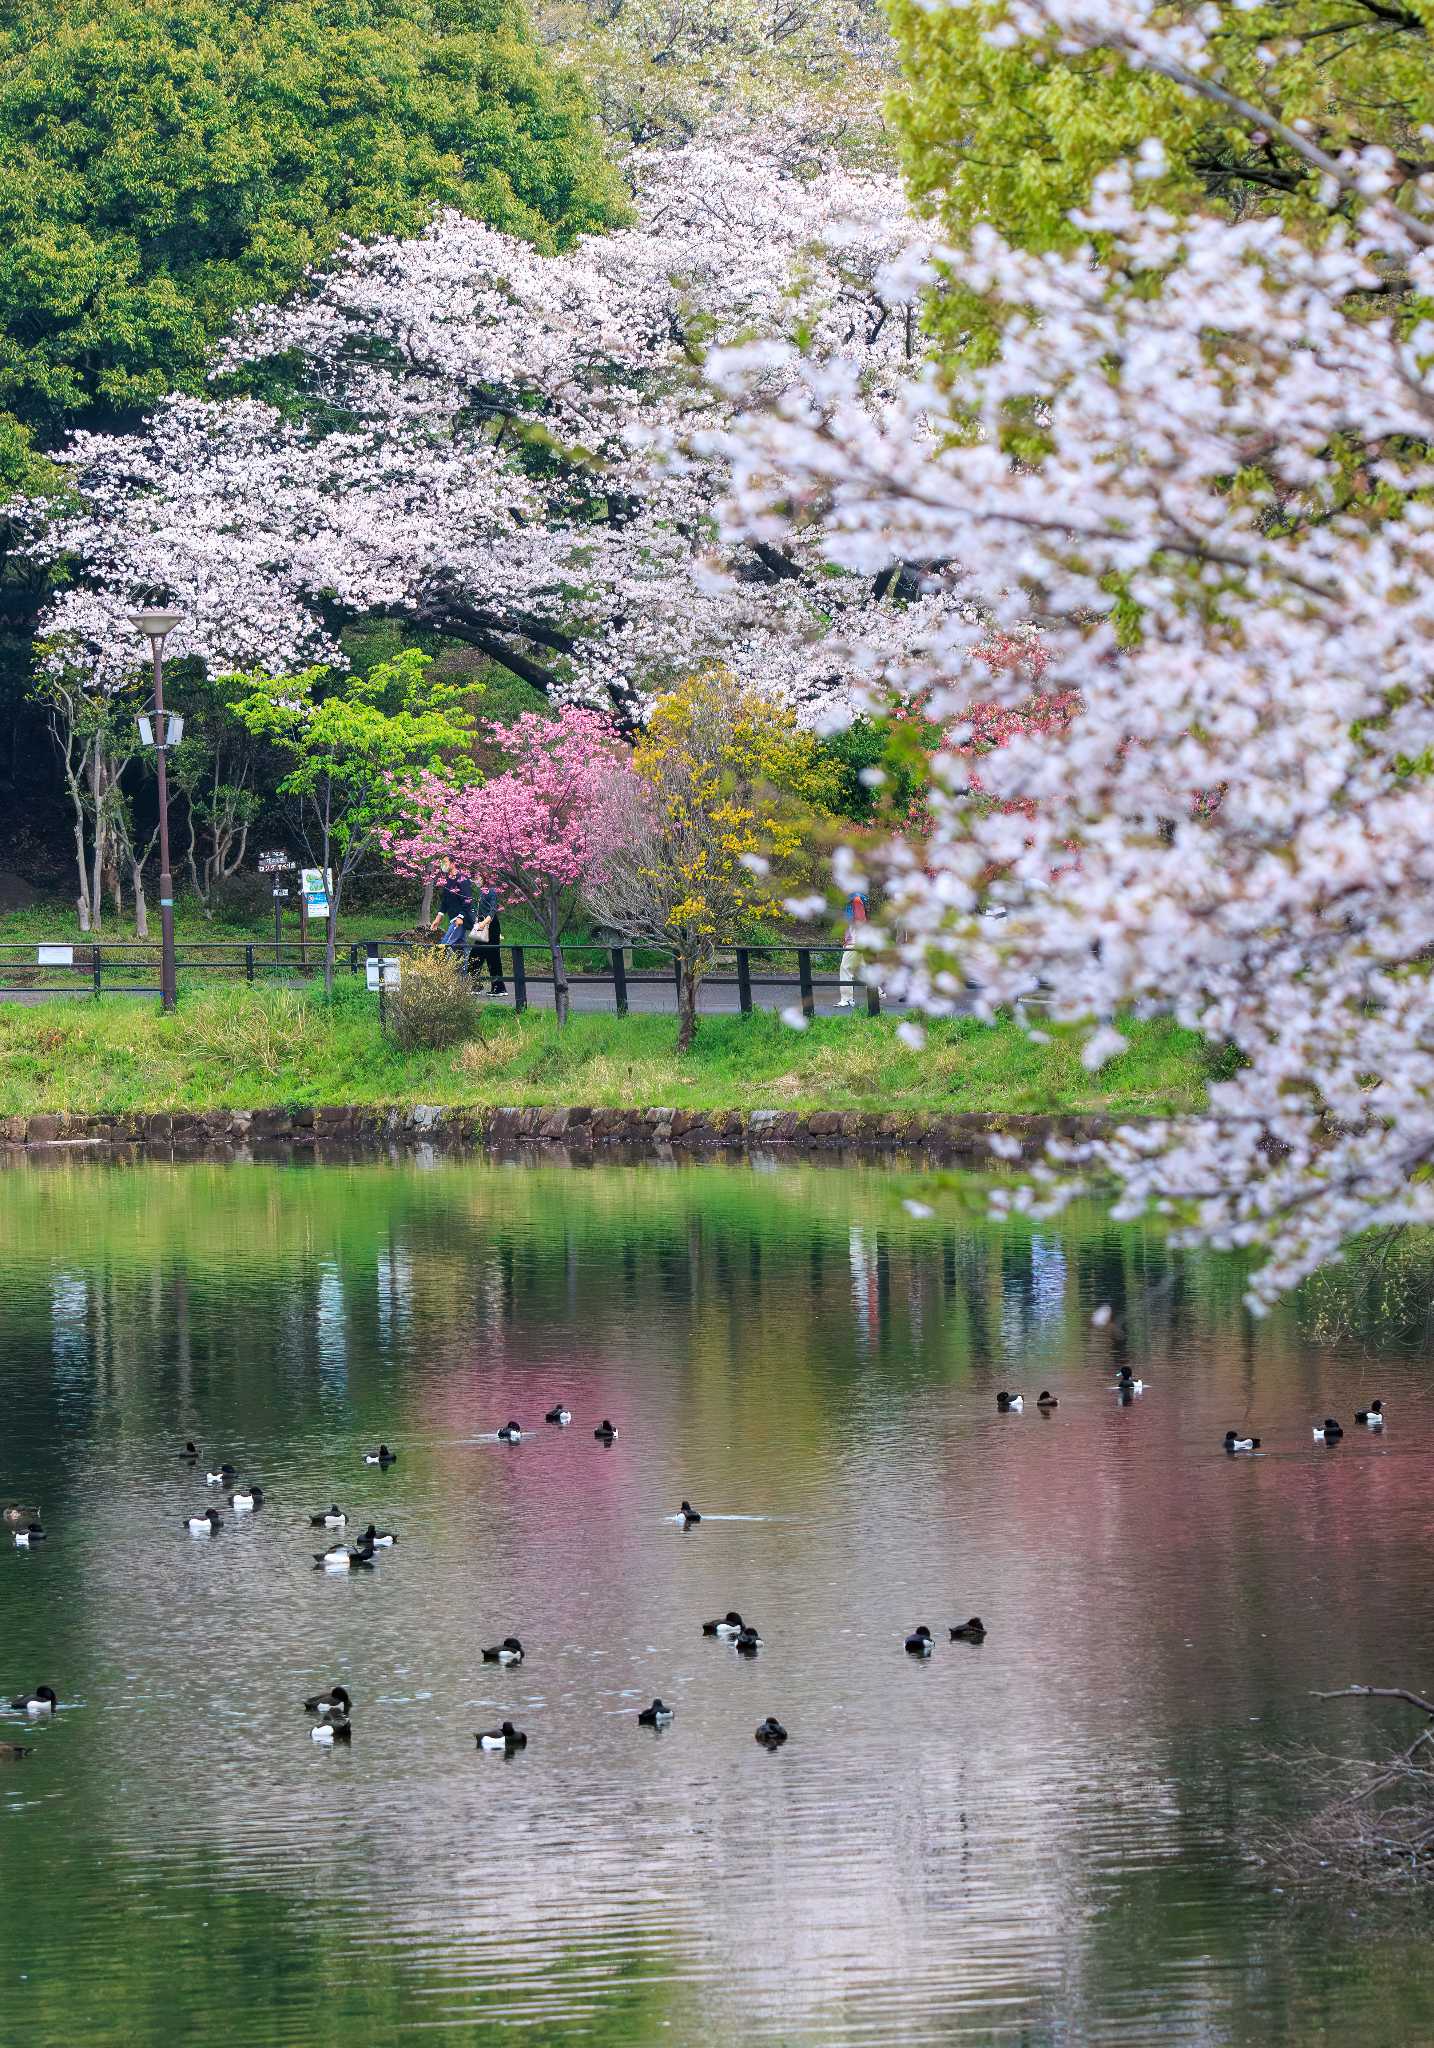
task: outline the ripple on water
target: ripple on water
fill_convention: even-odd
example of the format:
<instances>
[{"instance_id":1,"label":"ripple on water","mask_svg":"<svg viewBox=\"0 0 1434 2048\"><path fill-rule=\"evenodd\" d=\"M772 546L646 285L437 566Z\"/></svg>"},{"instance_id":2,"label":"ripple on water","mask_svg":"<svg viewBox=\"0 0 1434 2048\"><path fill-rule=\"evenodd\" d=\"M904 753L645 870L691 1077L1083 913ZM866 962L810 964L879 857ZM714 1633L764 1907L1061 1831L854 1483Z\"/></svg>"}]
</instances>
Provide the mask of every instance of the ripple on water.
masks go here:
<instances>
[{"instance_id":1,"label":"ripple on water","mask_svg":"<svg viewBox=\"0 0 1434 2048\"><path fill-rule=\"evenodd\" d=\"M1418 1345L1367 1321L1358 1355L1318 1343L1292 1309L1248 1330L1227 1267L1188 1260L1173 1272L1156 1236L1075 1211L1057 1235L914 1222L891 1182L869 1172L548 1170L451 1165L434 1169L164 1168L9 1173L0 1316L8 1389L0 1491L39 1495L53 1539L36 1557L0 1550L0 1627L8 1693L50 1677L73 1707L33 1734L36 1757L0 1775L0 1855L46 1882L11 1888L1 1955L20 2032L131 2046L163 2015L204 2039L242 2013L246 2048L308 2048L452 2028L476 2043L526 2028L555 2039L885 2044L970 2040L1228 2043L1419 2039L1434 1991L1421 1947L1308 1927L1274 1901L1243 1854L1255 1823L1290 1810L1251 1745L1344 1739L1304 1693L1349 1669L1385 1669L1392 1640L1417 1668L1434 1648L1434 1616L1412 1595L1432 1559L1424 1474L1434 1415ZM188 1435L267 1489L267 1505L203 1545L186 1539L183 1516L220 1498L173 1451ZM310 1515L332 1500L401 1534L371 1573L316 1573ZM1310 1455L1308 1417L1349 1411L1379 1391L1392 1406L1388 1432ZM356 1696L353 1750L314 1746L302 1699L338 1680ZM1111 1397L1116 1339L1088 1324L1094 1299L1116 1299L1125 1347L1154 1384L1127 1409ZM765 1646L750 1662L700 1629L731 1606L758 1623ZM575 1426L498 1446L492 1418L536 1419L561 1398ZM530 1737L514 1760L477 1754L472 1732L511 1715ZM1055 1390L1057 1415L997 1416L998 1385ZM1217 1447L1231 1423L1256 1426L1270 1455L1234 1464ZM515 1632L528 1650L520 1669L484 1667L480 1648ZM991 1633L981 1648L945 1642L945 1625L979 1611ZM704 1510L691 1542L672 1541L672 1504L686 1495ZM938 1637L929 1663L903 1656L903 1633L925 1620ZM678 1707L659 1736L635 1723L655 1691ZM752 1740L769 1712L793 1733L773 1755ZM401 1449L389 1472L360 1463L381 1436ZM604 1412L623 1430L610 1454L589 1433Z\"/></svg>"}]
</instances>

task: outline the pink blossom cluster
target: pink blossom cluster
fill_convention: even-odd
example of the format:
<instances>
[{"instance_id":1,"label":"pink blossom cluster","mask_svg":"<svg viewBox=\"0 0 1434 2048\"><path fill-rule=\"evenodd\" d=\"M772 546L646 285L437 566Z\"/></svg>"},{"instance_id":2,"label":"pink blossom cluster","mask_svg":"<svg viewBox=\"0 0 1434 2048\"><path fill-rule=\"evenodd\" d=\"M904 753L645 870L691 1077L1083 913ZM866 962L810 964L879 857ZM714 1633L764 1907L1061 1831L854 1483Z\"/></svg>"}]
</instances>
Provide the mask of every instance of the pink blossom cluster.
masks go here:
<instances>
[{"instance_id":1,"label":"pink blossom cluster","mask_svg":"<svg viewBox=\"0 0 1434 2048\"><path fill-rule=\"evenodd\" d=\"M504 900L524 902L541 914L555 892L578 890L612 854L611 820L615 785L632 775L628 754L609 722L589 710L570 706L553 719L527 713L510 726L491 726L490 735L510 760L504 771L477 786L457 787L428 774L414 788L409 826L384 838L385 850L399 872L426 880L445 873L479 877Z\"/></svg>"}]
</instances>

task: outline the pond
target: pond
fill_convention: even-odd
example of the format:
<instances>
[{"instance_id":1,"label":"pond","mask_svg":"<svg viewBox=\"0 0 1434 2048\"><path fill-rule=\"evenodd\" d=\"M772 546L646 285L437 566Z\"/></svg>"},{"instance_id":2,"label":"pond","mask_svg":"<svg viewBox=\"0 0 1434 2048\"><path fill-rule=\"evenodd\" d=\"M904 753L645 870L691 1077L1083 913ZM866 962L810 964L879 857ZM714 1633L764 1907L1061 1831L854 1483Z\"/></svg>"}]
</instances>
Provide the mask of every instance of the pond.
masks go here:
<instances>
[{"instance_id":1,"label":"pond","mask_svg":"<svg viewBox=\"0 0 1434 2048\"><path fill-rule=\"evenodd\" d=\"M445 2029L462 2042L718 2043L1371 2042L1434 2037L1431 1950L1352 1902L1285 1895L1255 1854L1269 1827L1302 1811L1301 1777L1271 1762L1300 1745L1386 1747L1409 1734L1404 1709L1312 1703L1313 1687L1428 1679L1434 1642L1428 1267L1416 1257L1357 1263L1258 1325L1244 1315L1233 1261L1171 1257L1158 1235L1076 1208L1059 1227L987 1226L968 1189L870 1169L457 1164L14 1166L0 1181L0 1494L42 1504L49 1542L0 1552L0 1688L54 1684L65 1705L25 1762L0 1766L0 2042L243 2040L248 2048L386 2041ZM333 1501L400 1534L372 1572L320 1572L309 1515ZM187 1437L268 1490L264 1508L203 1542L183 1522L220 1495L175 1454ZM351 1747L314 1745L302 1701L339 1680L355 1697ZM1390 1428L1324 1451L1309 1424L1383 1396ZM748 1660L701 1630L731 1607L759 1624L764 1647ZM477 1753L472 1734L511 1717L530 1739L513 1759ZM481 1649L514 1633L528 1654L514 1670L483 1664ZM903 1654L904 1633L923 1621L941 1638L927 1663ZM640 1728L635 1711L659 1692L677 1711L669 1729ZM979 1612L990 1632L981 1647L947 1641L947 1625ZM1221 1453L1227 1426L1263 1436L1258 1459ZM1121 1361L1150 1383L1126 1406L1111 1391ZM772 1713L792 1739L769 1754L752 1733ZM687 1533L670 1518L685 1495L706 1517ZM382 1437L400 1454L383 1472L361 1458ZM510 1416L535 1429L516 1446L492 1438ZM1023 1415L996 1413L999 1387L1026 1393ZM922 1220L901 1205L920 1186L938 1213Z\"/></svg>"}]
</instances>

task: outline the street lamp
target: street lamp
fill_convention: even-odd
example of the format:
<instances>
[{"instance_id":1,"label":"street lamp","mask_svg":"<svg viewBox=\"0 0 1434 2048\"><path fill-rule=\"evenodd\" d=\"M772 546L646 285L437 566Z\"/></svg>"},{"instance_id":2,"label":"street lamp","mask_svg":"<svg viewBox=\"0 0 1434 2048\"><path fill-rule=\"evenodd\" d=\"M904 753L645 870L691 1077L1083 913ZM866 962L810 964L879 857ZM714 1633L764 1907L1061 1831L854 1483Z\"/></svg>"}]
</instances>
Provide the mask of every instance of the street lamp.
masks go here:
<instances>
[{"instance_id":1,"label":"street lamp","mask_svg":"<svg viewBox=\"0 0 1434 2048\"><path fill-rule=\"evenodd\" d=\"M173 915L173 888L170 863L166 750L182 738L183 720L164 711L162 649L169 634L183 621L181 613L159 609L145 609L129 613L129 623L149 641L153 667L154 699L152 713L140 713L138 721L142 744L155 748L160 839L161 1005L165 1013L175 1009L177 991Z\"/></svg>"}]
</instances>

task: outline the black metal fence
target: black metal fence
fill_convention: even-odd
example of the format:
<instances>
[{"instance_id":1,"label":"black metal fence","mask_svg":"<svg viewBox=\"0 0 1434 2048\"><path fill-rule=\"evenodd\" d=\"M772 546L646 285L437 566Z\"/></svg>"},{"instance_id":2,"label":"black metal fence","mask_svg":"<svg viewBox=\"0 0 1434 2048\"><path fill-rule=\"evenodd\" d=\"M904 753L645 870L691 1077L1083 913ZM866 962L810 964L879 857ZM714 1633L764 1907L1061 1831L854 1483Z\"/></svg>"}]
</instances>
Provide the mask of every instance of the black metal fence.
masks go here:
<instances>
[{"instance_id":1,"label":"black metal fence","mask_svg":"<svg viewBox=\"0 0 1434 2048\"><path fill-rule=\"evenodd\" d=\"M50 996L159 995L160 948L157 941L46 943L0 951L0 995ZM702 990L736 991L735 1009L740 1013L792 1003L808 1016L815 1014L818 992L839 988L840 946L788 942L721 947L715 967L702 978ZM313 978L323 973L323 943L286 940L217 941L182 943L175 949L178 988L239 982L272 984ZM681 992L682 969L675 957L656 948L624 946L604 941L577 941L564 944L563 953L572 992L611 990L611 1008L626 1016L643 989ZM516 1010L528 1008L535 989L551 993L554 975L546 946L506 942L477 950L486 967L490 950L499 953L503 979ZM366 940L338 947L336 969L352 978L364 974L369 960L436 950L433 942L404 937ZM872 1016L880 1013L880 993L857 980L853 992Z\"/></svg>"},{"instance_id":2,"label":"black metal fence","mask_svg":"<svg viewBox=\"0 0 1434 2048\"><path fill-rule=\"evenodd\" d=\"M715 967L701 978L701 990L736 990L736 1010L749 1015L756 1007L773 1007L757 999L764 990L794 997L804 1016L815 1015L817 990L839 988L840 947L788 943L777 945L739 945L721 949ZM616 1014L628 1015L633 991L648 988L671 989L676 1000L681 996L682 968L675 956L654 950L576 941L562 948L571 989L611 988ZM505 966L502 979L511 981L514 1004L518 1010L528 1007L532 985L551 987L554 975L547 947L505 944L496 949L512 966ZM857 983L869 1015L880 1015L880 992Z\"/></svg>"}]
</instances>

